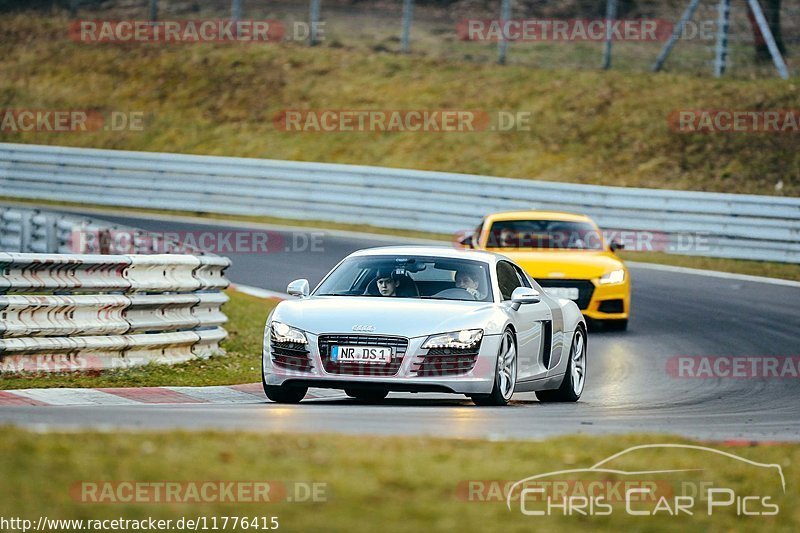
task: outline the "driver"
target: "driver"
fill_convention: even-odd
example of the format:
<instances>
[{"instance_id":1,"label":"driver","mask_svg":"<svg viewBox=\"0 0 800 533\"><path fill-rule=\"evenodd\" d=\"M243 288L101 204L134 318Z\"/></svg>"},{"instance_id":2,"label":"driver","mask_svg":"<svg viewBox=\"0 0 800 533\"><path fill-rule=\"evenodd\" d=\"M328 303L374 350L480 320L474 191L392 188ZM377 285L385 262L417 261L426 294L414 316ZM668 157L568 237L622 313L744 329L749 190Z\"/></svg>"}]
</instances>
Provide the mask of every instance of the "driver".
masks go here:
<instances>
[{"instance_id":1,"label":"driver","mask_svg":"<svg viewBox=\"0 0 800 533\"><path fill-rule=\"evenodd\" d=\"M479 286L478 277L473 271L464 269L457 272L455 276L455 283L457 288L463 289L470 293L476 300L481 299L481 296L478 289Z\"/></svg>"},{"instance_id":2,"label":"driver","mask_svg":"<svg viewBox=\"0 0 800 533\"><path fill-rule=\"evenodd\" d=\"M381 296L392 297L397 296L397 290L400 285L400 281L393 270L389 269L380 269L376 274L376 283L378 291Z\"/></svg>"}]
</instances>

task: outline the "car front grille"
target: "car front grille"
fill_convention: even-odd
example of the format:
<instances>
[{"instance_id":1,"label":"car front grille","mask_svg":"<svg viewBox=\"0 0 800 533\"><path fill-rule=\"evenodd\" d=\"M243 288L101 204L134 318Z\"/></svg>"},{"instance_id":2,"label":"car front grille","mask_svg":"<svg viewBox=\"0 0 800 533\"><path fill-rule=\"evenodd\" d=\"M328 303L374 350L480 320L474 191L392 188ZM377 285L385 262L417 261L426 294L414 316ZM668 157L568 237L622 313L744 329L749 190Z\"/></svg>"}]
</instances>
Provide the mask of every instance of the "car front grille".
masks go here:
<instances>
[{"instance_id":1,"label":"car front grille","mask_svg":"<svg viewBox=\"0 0 800 533\"><path fill-rule=\"evenodd\" d=\"M422 357L416 369L417 375L421 377L463 375L471 371L474 367L477 360L480 348L480 342L477 346L467 349L436 348L428 350L427 354Z\"/></svg>"},{"instance_id":2,"label":"car front grille","mask_svg":"<svg viewBox=\"0 0 800 533\"><path fill-rule=\"evenodd\" d=\"M571 288L577 288L579 291L579 297L575 302L581 310L586 310L588 307L595 289L595 285L591 281L587 280L561 279L536 279L537 283L544 288L558 287Z\"/></svg>"},{"instance_id":3,"label":"car front grille","mask_svg":"<svg viewBox=\"0 0 800 533\"><path fill-rule=\"evenodd\" d=\"M395 376L399 370L408 347L408 339L401 337L362 335L320 335L318 341L320 356L326 373L365 376ZM391 362L383 364L359 363L340 363L331 361L331 347L335 345L373 346L384 347L392 347L394 351L394 356Z\"/></svg>"},{"instance_id":4,"label":"car front grille","mask_svg":"<svg viewBox=\"0 0 800 533\"><path fill-rule=\"evenodd\" d=\"M272 363L285 369L301 372L310 372L313 366L311 361L307 345L298 343L283 343L277 342L273 339L270 344L271 348Z\"/></svg>"}]
</instances>

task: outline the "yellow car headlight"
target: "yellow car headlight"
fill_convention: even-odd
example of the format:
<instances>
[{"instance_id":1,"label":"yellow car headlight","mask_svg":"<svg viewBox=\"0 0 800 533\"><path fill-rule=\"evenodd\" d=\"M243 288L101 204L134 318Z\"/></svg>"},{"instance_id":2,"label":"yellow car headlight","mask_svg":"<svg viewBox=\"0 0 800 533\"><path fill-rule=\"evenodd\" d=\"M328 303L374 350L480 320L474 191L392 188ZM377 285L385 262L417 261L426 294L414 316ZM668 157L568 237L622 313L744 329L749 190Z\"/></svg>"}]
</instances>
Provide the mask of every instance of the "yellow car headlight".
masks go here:
<instances>
[{"instance_id":1,"label":"yellow car headlight","mask_svg":"<svg viewBox=\"0 0 800 533\"><path fill-rule=\"evenodd\" d=\"M619 269L612 271L605 274L600 278L599 282L601 285L612 284L616 284L623 283L625 280L626 274L624 269Z\"/></svg>"}]
</instances>

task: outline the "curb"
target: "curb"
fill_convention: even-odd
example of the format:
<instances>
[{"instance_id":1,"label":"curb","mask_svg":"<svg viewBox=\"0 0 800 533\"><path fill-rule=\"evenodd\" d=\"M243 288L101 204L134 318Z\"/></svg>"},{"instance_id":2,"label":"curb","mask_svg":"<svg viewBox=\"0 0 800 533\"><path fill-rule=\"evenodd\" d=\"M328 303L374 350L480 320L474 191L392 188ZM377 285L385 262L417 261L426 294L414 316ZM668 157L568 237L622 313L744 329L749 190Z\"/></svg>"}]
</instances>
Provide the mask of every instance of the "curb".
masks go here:
<instances>
[{"instance_id":1,"label":"curb","mask_svg":"<svg viewBox=\"0 0 800 533\"><path fill-rule=\"evenodd\" d=\"M163 405L190 404L221 405L244 404L261 404L268 403L260 383L253 383L230 386L188 387L102 388L76 388L24 389L0 391L0 406L106 406ZM341 391L318 389L311 389L305 399L337 399L346 397Z\"/></svg>"}]
</instances>

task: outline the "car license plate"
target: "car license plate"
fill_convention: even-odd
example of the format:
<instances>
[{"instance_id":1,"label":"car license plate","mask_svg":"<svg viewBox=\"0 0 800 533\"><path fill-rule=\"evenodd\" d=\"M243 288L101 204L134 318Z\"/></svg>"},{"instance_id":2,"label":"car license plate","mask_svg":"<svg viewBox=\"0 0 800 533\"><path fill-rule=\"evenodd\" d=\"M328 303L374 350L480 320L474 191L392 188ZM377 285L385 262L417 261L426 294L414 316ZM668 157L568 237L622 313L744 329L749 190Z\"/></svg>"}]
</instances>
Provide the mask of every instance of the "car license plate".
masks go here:
<instances>
[{"instance_id":1,"label":"car license plate","mask_svg":"<svg viewBox=\"0 0 800 533\"><path fill-rule=\"evenodd\" d=\"M575 300L579 299L579 288L557 287L550 287L544 289L550 296L557 298L562 298L566 299Z\"/></svg>"},{"instance_id":2,"label":"car license plate","mask_svg":"<svg viewBox=\"0 0 800 533\"><path fill-rule=\"evenodd\" d=\"M369 364L374 363L390 363L393 355L393 351L391 347L364 346L350 346L344 345L340 346L336 345L331 348L331 361L341 363L351 362L358 363L365 363Z\"/></svg>"}]
</instances>

